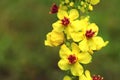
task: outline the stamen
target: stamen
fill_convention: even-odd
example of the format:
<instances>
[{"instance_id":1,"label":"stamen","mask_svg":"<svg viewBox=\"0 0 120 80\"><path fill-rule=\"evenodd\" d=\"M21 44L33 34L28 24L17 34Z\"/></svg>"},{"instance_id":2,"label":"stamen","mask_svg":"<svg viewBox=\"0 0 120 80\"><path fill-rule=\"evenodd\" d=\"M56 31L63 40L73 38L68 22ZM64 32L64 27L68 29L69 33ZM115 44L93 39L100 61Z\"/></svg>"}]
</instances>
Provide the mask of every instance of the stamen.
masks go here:
<instances>
[{"instance_id":1,"label":"stamen","mask_svg":"<svg viewBox=\"0 0 120 80\"><path fill-rule=\"evenodd\" d=\"M67 26L70 22L68 18L64 17L65 18L60 21L62 21L62 25Z\"/></svg>"},{"instance_id":2,"label":"stamen","mask_svg":"<svg viewBox=\"0 0 120 80\"><path fill-rule=\"evenodd\" d=\"M92 31L92 29L89 30L87 30L85 35L88 39L92 37L94 37L92 36L96 33Z\"/></svg>"},{"instance_id":3,"label":"stamen","mask_svg":"<svg viewBox=\"0 0 120 80\"><path fill-rule=\"evenodd\" d=\"M77 60L77 57L74 55L69 55L68 59L70 63L70 64L74 64Z\"/></svg>"},{"instance_id":4,"label":"stamen","mask_svg":"<svg viewBox=\"0 0 120 80\"><path fill-rule=\"evenodd\" d=\"M92 80L104 80L102 79L104 78L99 75L93 75Z\"/></svg>"}]
</instances>

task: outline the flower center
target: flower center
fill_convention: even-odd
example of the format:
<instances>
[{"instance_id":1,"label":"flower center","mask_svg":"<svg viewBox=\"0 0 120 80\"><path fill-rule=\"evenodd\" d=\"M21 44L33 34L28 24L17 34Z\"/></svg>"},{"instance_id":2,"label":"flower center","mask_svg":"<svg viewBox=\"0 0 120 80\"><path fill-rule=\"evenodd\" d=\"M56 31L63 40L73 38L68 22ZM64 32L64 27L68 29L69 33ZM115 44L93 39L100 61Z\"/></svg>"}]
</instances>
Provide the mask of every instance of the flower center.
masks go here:
<instances>
[{"instance_id":1,"label":"flower center","mask_svg":"<svg viewBox=\"0 0 120 80\"><path fill-rule=\"evenodd\" d=\"M58 12L58 7L54 2L51 8L50 7L50 12L48 13L53 14Z\"/></svg>"},{"instance_id":2,"label":"flower center","mask_svg":"<svg viewBox=\"0 0 120 80\"><path fill-rule=\"evenodd\" d=\"M89 38L94 37L92 36L96 33L92 31L92 29L89 30L87 30L85 34L86 37Z\"/></svg>"},{"instance_id":3,"label":"flower center","mask_svg":"<svg viewBox=\"0 0 120 80\"><path fill-rule=\"evenodd\" d=\"M99 75L93 75L92 80L104 80L102 79L104 78Z\"/></svg>"},{"instance_id":4,"label":"flower center","mask_svg":"<svg viewBox=\"0 0 120 80\"><path fill-rule=\"evenodd\" d=\"M67 26L70 22L68 18L64 17L65 18L60 21L62 21L62 25Z\"/></svg>"},{"instance_id":5,"label":"flower center","mask_svg":"<svg viewBox=\"0 0 120 80\"><path fill-rule=\"evenodd\" d=\"M70 63L70 64L74 64L77 60L77 57L74 55L69 55L68 59Z\"/></svg>"}]
</instances>

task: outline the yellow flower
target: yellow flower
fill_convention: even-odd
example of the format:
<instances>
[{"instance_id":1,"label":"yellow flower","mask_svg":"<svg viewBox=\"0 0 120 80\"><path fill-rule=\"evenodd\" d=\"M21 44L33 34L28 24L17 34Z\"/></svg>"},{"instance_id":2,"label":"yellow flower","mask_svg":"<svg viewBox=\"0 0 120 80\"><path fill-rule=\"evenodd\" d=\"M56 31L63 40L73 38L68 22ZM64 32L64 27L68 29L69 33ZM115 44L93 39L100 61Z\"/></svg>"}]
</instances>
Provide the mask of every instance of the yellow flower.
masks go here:
<instances>
[{"instance_id":1,"label":"yellow flower","mask_svg":"<svg viewBox=\"0 0 120 80\"><path fill-rule=\"evenodd\" d=\"M62 32L63 31L67 34L67 38L70 38L70 33L71 29L70 26L71 28L71 23L79 17L79 14L77 10L76 9L72 9L68 12L64 10L59 10L59 13L58 11L57 15L59 19L57 22L53 23L53 25L52 25L54 30L58 32Z\"/></svg>"},{"instance_id":2,"label":"yellow flower","mask_svg":"<svg viewBox=\"0 0 120 80\"><path fill-rule=\"evenodd\" d=\"M90 0L90 3L93 5L95 5L99 3L101 1L99 0Z\"/></svg>"},{"instance_id":3,"label":"yellow flower","mask_svg":"<svg viewBox=\"0 0 120 80\"><path fill-rule=\"evenodd\" d=\"M71 50L64 44L61 46L60 53L61 60L58 62L58 65L61 70L70 70L71 72L74 76L78 76L82 74L83 72L83 68L81 64L80 63L84 64L88 64L91 60L91 55L90 54L86 52L84 53L80 53L80 50L77 44L73 43L71 45Z\"/></svg>"},{"instance_id":4,"label":"yellow flower","mask_svg":"<svg viewBox=\"0 0 120 80\"><path fill-rule=\"evenodd\" d=\"M85 32L84 30L84 38L79 44L79 48L83 51L87 51L91 53L93 53L94 50L100 50L100 49L108 44L108 41L104 42L102 38L103 37L97 36L98 32L98 27L95 23L91 23L91 25L90 23L88 27L87 25Z\"/></svg>"},{"instance_id":5,"label":"yellow flower","mask_svg":"<svg viewBox=\"0 0 120 80\"><path fill-rule=\"evenodd\" d=\"M73 40L73 41L78 42L82 40L83 40L84 36L84 32L83 34L84 29L88 26L89 22L88 23L89 17L88 15L87 17L83 18L84 19L74 21L71 25L72 25L72 29L70 35Z\"/></svg>"},{"instance_id":6,"label":"yellow flower","mask_svg":"<svg viewBox=\"0 0 120 80\"><path fill-rule=\"evenodd\" d=\"M66 75L63 79L64 80L72 80L71 77Z\"/></svg>"},{"instance_id":7,"label":"yellow flower","mask_svg":"<svg viewBox=\"0 0 120 80\"><path fill-rule=\"evenodd\" d=\"M84 72L86 73L79 76L79 80L103 80L103 77L99 75L93 75L92 78L89 70L87 70Z\"/></svg>"},{"instance_id":8,"label":"yellow flower","mask_svg":"<svg viewBox=\"0 0 120 80\"><path fill-rule=\"evenodd\" d=\"M52 46L50 47L55 46L61 45L64 41L64 36L63 32L57 32L53 30L53 31L48 33L47 36L47 40L45 40L45 45L48 46Z\"/></svg>"},{"instance_id":9,"label":"yellow flower","mask_svg":"<svg viewBox=\"0 0 120 80\"><path fill-rule=\"evenodd\" d=\"M79 80L92 80L92 78L88 69L87 71L86 69L85 74L82 74L80 77L79 75Z\"/></svg>"}]
</instances>

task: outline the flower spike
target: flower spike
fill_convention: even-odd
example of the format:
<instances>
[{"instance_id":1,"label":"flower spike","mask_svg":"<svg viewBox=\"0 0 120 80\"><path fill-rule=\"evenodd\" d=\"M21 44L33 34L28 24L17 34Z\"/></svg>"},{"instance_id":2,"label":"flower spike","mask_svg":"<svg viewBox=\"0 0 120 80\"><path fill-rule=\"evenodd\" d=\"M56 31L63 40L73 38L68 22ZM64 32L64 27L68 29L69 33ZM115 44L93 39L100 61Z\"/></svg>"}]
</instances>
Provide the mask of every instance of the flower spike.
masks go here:
<instances>
[{"instance_id":1,"label":"flower spike","mask_svg":"<svg viewBox=\"0 0 120 80\"><path fill-rule=\"evenodd\" d=\"M46 35L46 39L44 43L46 46L55 47L60 46L59 55L60 59L58 62L58 67L62 70L68 72L64 78L62 79L65 80L104 80L102 79L104 78L99 75L94 75L91 77L90 71L85 69L84 65L87 65L92 62L92 54L96 52L94 51L99 51L109 43L108 41L104 41L104 39L100 36L99 35L99 27L96 23L92 22L90 22L90 16L87 14L91 11L93 11L94 6L98 4L101 1L99 0L60 0L60 4L58 5L55 4L57 3L53 3L50 9L50 14L56 14L56 16L58 20L53 23L51 32L50 32Z\"/></svg>"}]
</instances>

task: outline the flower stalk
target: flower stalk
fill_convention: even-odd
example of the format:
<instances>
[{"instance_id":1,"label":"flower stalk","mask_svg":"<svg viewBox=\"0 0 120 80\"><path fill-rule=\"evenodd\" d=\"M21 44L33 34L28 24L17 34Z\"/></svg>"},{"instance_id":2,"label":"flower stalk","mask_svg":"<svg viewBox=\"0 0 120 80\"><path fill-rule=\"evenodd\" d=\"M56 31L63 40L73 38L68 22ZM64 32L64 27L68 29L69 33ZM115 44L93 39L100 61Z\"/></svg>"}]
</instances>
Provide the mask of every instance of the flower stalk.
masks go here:
<instances>
[{"instance_id":1,"label":"flower stalk","mask_svg":"<svg viewBox=\"0 0 120 80\"><path fill-rule=\"evenodd\" d=\"M102 37L100 36L98 36L99 30L99 28L97 24L92 22L90 22L90 18L89 14L85 14L91 11L93 11L93 7L99 3L101 1L99 0L60 0L60 4L58 6L54 3L50 9L50 14L56 14L58 20L52 24L52 28L53 27L52 31L47 34L47 38L45 41L45 45L53 47L60 46L59 54L60 58L60 59L58 62L58 66L61 70L70 72L67 74L66 75L63 79L64 80L103 80L103 77L94 75L95 76L91 76L90 71L84 68L83 65L87 65L92 62L92 57L95 52L93 51L98 51L100 50L108 44L108 41L104 41Z\"/></svg>"}]
</instances>

